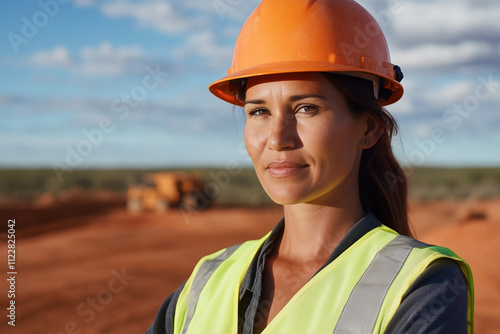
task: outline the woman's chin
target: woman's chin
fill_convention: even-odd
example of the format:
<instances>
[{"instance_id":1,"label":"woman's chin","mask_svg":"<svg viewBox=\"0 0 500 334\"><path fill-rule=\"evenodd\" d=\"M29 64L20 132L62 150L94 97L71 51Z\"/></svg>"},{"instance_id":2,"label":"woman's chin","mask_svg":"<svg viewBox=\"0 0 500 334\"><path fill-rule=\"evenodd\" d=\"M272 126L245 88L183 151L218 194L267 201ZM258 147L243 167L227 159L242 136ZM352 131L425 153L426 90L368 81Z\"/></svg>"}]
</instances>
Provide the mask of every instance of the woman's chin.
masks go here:
<instances>
[{"instance_id":1,"label":"woman's chin","mask_svg":"<svg viewBox=\"0 0 500 334\"><path fill-rule=\"evenodd\" d=\"M292 205L307 202L307 196L301 192L296 190L288 189L266 189L268 196L276 203L280 205Z\"/></svg>"}]
</instances>

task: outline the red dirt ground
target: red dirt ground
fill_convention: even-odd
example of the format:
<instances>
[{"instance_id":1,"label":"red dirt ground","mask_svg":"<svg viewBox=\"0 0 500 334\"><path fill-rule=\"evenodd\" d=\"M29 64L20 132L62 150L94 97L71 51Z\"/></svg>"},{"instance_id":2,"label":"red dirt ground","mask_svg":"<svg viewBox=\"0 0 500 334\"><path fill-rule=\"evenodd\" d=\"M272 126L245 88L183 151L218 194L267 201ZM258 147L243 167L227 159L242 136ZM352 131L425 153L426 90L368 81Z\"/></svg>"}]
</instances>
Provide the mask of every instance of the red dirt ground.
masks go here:
<instances>
[{"instance_id":1,"label":"red dirt ground","mask_svg":"<svg viewBox=\"0 0 500 334\"><path fill-rule=\"evenodd\" d=\"M152 321L161 302L185 280L200 257L224 247L262 236L274 226L281 216L280 208L254 209L211 209L205 212L185 213L175 210L163 214L149 213L131 215L111 200L108 212L83 210L77 202L66 203L62 206L51 205L52 210L69 212L79 209L79 216L56 214L48 209L30 209L26 207L9 211L0 209L2 224L7 225L7 219L16 219L17 231L16 256L16 327L7 326L6 311L8 286L5 278L0 285L0 307L2 311L0 333L44 334L77 333L91 334L96 333L143 333ZM496 265L500 251L500 199L482 202L456 202L412 203L411 215L416 233L420 240L450 247L470 263L474 274L476 294L476 333L500 333L500 268ZM2 226L1 253L6 254L6 230ZM6 259L3 254L0 269L7 273ZM50 214L57 220L45 219Z\"/></svg>"}]
</instances>

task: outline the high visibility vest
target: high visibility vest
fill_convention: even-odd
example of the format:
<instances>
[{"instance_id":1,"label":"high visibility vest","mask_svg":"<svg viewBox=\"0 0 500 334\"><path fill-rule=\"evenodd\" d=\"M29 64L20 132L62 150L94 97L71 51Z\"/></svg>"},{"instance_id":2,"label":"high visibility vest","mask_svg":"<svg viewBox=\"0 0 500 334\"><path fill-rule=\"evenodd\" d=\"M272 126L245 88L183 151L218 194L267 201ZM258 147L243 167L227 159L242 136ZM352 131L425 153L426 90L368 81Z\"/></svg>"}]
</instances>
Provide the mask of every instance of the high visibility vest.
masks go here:
<instances>
[{"instance_id":1,"label":"high visibility vest","mask_svg":"<svg viewBox=\"0 0 500 334\"><path fill-rule=\"evenodd\" d=\"M473 306L474 296L471 270L467 264L449 249L425 244L408 237L399 235L393 230L383 225L371 230L308 281L292 298L261 333L283 334L326 333L330 334L365 333L383 333L400 304L403 296L418 276L435 260L445 258L453 259L458 263L468 281L468 333L473 333ZM174 334L198 334L203 333L238 334L238 304L241 283L253 259L263 243L268 238L269 234L262 239L250 241L219 251L200 260L179 296L175 311ZM456 298L457 288L450 283L450 292L443 297L449 302Z\"/></svg>"}]
</instances>

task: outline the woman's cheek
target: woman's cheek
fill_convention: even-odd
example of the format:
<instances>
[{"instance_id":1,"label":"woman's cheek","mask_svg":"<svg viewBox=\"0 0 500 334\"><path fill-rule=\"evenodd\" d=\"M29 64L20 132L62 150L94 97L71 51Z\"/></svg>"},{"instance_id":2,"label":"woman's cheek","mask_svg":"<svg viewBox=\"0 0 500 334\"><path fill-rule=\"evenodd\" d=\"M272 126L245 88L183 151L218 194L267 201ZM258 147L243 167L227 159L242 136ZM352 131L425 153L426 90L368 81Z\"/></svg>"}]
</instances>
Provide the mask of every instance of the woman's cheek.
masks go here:
<instances>
[{"instance_id":1,"label":"woman's cheek","mask_svg":"<svg viewBox=\"0 0 500 334\"><path fill-rule=\"evenodd\" d=\"M257 158L258 152L258 148L260 139L257 132L254 127L246 125L244 133L244 141L247 152L252 160L255 164Z\"/></svg>"}]
</instances>

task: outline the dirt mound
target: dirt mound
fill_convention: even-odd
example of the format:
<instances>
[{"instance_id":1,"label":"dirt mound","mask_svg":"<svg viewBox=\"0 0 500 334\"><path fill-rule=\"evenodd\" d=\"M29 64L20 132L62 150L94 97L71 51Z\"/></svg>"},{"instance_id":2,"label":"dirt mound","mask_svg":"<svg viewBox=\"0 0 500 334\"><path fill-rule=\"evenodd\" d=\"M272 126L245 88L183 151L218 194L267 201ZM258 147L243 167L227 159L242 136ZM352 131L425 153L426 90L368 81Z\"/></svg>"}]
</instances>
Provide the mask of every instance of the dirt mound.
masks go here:
<instances>
[{"instance_id":1,"label":"dirt mound","mask_svg":"<svg viewBox=\"0 0 500 334\"><path fill-rule=\"evenodd\" d=\"M45 193L33 202L21 202L5 203L0 206L0 221L6 221L9 219L16 219L16 233L21 237L27 237L76 227L89 222L89 220L80 218L90 215L101 214L113 209L119 208L125 206L126 200L124 196L119 194L108 192L98 191L77 191L73 190L56 195L49 193Z\"/></svg>"}]
</instances>

